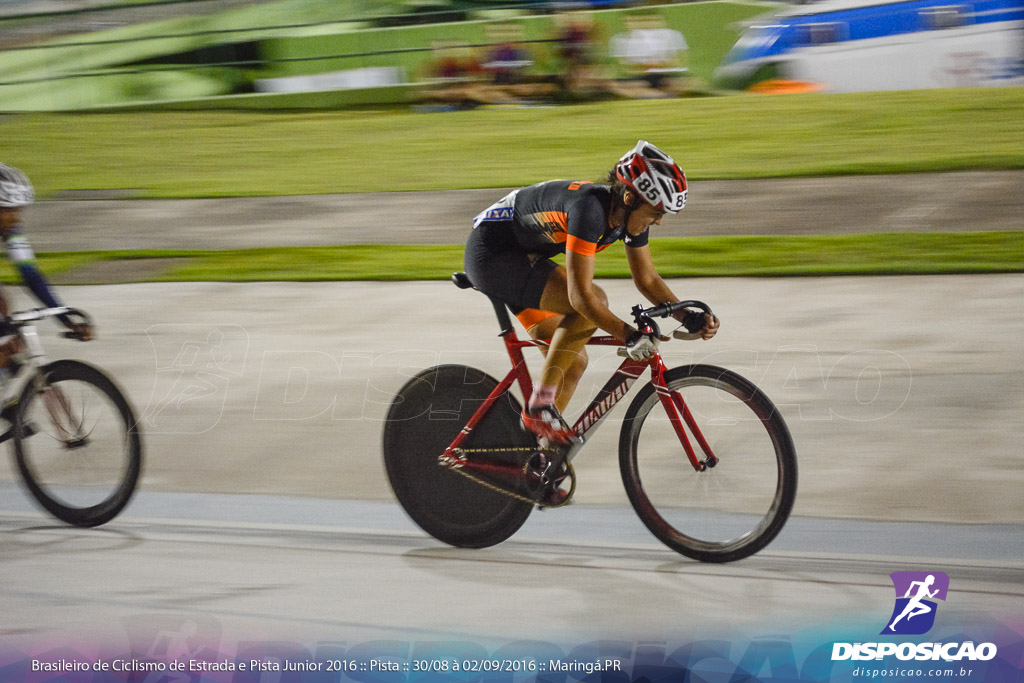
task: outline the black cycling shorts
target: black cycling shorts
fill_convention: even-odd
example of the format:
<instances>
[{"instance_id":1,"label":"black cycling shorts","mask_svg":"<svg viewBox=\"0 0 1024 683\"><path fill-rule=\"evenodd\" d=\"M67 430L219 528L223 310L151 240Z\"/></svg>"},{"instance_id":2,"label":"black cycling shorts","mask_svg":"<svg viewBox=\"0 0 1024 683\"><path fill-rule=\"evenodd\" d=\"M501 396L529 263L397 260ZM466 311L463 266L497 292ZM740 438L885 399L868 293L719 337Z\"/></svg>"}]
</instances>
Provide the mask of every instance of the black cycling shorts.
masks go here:
<instances>
[{"instance_id":1,"label":"black cycling shorts","mask_svg":"<svg viewBox=\"0 0 1024 683\"><path fill-rule=\"evenodd\" d=\"M500 223L486 223L472 231L466 245L464 264L465 271L476 288L486 294L507 304L514 314L518 315L527 309L538 309L543 292L551 272L557 268L557 264L548 258L518 250L503 237L512 233L510 228Z\"/></svg>"}]
</instances>

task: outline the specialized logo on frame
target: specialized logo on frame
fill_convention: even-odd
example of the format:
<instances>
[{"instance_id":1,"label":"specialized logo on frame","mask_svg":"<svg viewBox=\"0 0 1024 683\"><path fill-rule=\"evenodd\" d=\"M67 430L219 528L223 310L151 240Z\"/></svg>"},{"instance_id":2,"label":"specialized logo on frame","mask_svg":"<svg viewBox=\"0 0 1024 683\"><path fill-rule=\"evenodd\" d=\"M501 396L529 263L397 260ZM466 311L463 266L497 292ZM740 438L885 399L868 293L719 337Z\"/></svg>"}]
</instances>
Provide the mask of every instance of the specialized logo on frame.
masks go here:
<instances>
[{"instance_id":1,"label":"specialized logo on frame","mask_svg":"<svg viewBox=\"0 0 1024 683\"><path fill-rule=\"evenodd\" d=\"M897 572L890 574L896 593L895 605L885 629L881 631L881 635L919 635L927 633L934 625L938 605L937 600L945 601L949 586L949 578L947 574L937 571L926 572Z\"/></svg>"}]
</instances>

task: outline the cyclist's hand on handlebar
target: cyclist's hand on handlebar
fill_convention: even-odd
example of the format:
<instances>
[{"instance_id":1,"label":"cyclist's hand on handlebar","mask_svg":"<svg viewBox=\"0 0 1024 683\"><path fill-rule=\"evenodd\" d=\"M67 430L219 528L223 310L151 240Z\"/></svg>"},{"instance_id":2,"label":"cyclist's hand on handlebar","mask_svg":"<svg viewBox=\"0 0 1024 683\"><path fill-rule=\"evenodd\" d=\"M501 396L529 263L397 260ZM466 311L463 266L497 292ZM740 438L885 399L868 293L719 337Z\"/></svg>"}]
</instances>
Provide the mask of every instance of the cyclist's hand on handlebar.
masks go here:
<instances>
[{"instance_id":1,"label":"cyclist's hand on handlebar","mask_svg":"<svg viewBox=\"0 0 1024 683\"><path fill-rule=\"evenodd\" d=\"M631 359L637 361L645 360L654 354L657 350L657 346L658 342L649 335L644 334L640 332L636 332L627 339L625 347L626 355Z\"/></svg>"},{"instance_id":2,"label":"cyclist's hand on handlebar","mask_svg":"<svg viewBox=\"0 0 1024 683\"><path fill-rule=\"evenodd\" d=\"M702 311L691 309L685 309L674 314L673 317L678 321L683 324L688 331L694 334L699 334L700 338L704 340L709 340L715 336L720 326L720 320L711 314Z\"/></svg>"},{"instance_id":3,"label":"cyclist's hand on handlebar","mask_svg":"<svg viewBox=\"0 0 1024 683\"><path fill-rule=\"evenodd\" d=\"M69 338L85 342L93 339L93 333L92 326L86 322L69 322L68 327L69 331L65 333L65 336Z\"/></svg>"},{"instance_id":4,"label":"cyclist's hand on handlebar","mask_svg":"<svg viewBox=\"0 0 1024 683\"><path fill-rule=\"evenodd\" d=\"M720 326L720 321L715 315L704 313L705 323L700 332L702 340L709 340L715 336Z\"/></svg>"}]
</instances>

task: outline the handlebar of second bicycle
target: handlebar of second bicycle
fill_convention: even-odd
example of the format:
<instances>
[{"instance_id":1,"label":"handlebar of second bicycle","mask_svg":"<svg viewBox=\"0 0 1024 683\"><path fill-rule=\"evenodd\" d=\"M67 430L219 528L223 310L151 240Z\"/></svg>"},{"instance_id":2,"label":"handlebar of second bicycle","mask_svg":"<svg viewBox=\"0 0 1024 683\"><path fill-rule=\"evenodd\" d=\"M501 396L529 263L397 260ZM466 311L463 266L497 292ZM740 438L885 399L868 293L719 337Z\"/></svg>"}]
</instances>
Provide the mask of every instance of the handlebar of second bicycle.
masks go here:
<instances>
[{"instance_id":1,"label":"handlebar of second bicycle","mask_svg":"<svg viewBox=\"0 0 1024 683\"><path fill-rule=\"evenodd\" d=\"M86 313L79 309L64 306L32 309L13 313L6 318L7 323L17 327L47 318L66 316L79 319L88 325L92 325L92 318ZM73 332L65 332L61 335L67 338L77 338L77 334Z\"/></svg>"}]
</instances>

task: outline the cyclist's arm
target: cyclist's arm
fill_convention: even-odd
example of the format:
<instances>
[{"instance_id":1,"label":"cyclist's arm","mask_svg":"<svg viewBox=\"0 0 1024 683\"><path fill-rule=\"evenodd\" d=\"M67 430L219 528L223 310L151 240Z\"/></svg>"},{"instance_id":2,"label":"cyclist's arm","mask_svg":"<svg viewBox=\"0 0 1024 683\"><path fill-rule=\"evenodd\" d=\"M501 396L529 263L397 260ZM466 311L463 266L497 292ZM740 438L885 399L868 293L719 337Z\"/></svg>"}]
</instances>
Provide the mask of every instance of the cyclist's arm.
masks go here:
<instances>
[{"instance_id":1,"label":"cyclist's arm","mask_svg":"<svg viewBox=\"0 0 1024 683\"><path fill-rule=\"evenodd\" d=\"M653 263L648 245L636 247L626 246L627 257L633 279L637 288L652 304L659 304L680 301L658 273ZM705 313L705 324L700 337L706 340L715 336L720 325L719 319ZM680 322L685 321L686 311L682 310L673 315Z\"/></svg>"},{"instance_id":2,"label":"cyclist's arm","mask_svg":"<svg viewBox=\"0 0 1024 683\"><path fill-rule=\"evenodd\" d=\"M41 303L48 307L56 307L62 305L52 291L46 278L36 266L34 253L26 238L19 233L7 238L4 245L8 258L18 271L23 283Z\"/></svg>"},{"instance_id":3,"label":"cyclist's arm","mask_svg":"<svg viewBox=\"0 0 1024 683\"><path fill-rule=\"evenodd\" d=\"M573 308L604 331L625 342L635 330L615 315L595 292L593 287L594 265L594 257L568 250L566 254L566 265L569 301Z\"/></svg>"},{"instance_id":4,"label":"cyclist's arm","mask_svg":"<svg viewBox=\"0 0 1024 683\"><path fill-rule=\"evenodd\" d=\"M569 302L573 308L604 331L623 341L627 341L636 330L617 317L594 291L594 259L608 218L600 199L594 194L588 194L591 184L582 184L578 189L582 198L573 205L567 213L566 238L566 265Z\"/></svg>"},{"instance_id":5,"label":"cyclist's arm","mask_svg":"<svg viewBox=\"0 0 1024 683\"><path fill-rule=\"evenodd\" d=\"M35 255L27 240L20 233L7 238L4 245L9 259L16 267L23 283L42 304L47 307L58 307L63 305L53 291L47 279L35 264ZM86 323L75 323L67 315L60 315L58 320L78 335L80 339L87 340L92 338L91 326Z\"/></svg>"},{"instance_id":6,"label":"cyclist's arm","mask_svg":"<svg viewBox=\"0 0 1024 683\"><path fill-rule=\"evenodd\" d=\"M25 285L42 304L48 307L57 307L62 305L52 291L46 278L32 262L15 263L22 280Z\"/></svg>"},{"instance_id":7,"label":"cyclist's arm","mask_svg":"<svg viewBox=\"0 0 1024 683\"><path fill-rule=\"evenodd\" d=\"M645 245L638 247L626 247L627 258L633 280L639 292L653 304L658 305L679 300L671 290L657 271L650 254L649 246Z\"/></svg>"}]
</instances>

